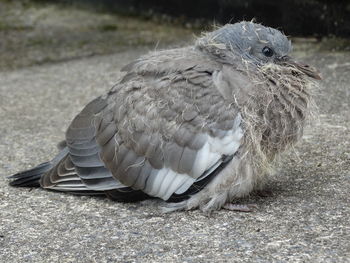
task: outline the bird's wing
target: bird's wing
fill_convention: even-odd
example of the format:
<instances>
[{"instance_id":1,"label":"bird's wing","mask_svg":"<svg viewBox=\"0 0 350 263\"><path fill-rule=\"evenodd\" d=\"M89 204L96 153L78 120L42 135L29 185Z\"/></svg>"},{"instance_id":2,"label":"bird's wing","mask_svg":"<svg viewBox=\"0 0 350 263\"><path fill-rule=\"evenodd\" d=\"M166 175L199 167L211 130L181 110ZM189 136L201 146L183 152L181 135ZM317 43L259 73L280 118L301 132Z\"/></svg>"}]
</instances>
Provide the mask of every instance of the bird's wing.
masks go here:
<instances>
[{"instance_id":1,"label":"bird's wing","mask_svg":"<svg viewBox=\"0 0 350 263\"><path fill-rule=\"evenodd\" d=\"M235 153L239 147L243 134L240 115L236 106L232 101L225 100L213 82L213 73L221 68L204 56L198 55L194 50L186 50L160 52L142 59L126 67L127 74L106 96L97 98L86 106L80 114L73 120L66 134L67 153L52 170L42 177L41 185L46 188L71 192L106 191L112 196L120 196L113 190L123 188L128 193L133 190L166 200L183 195L194 193L206 184L212 176L216 175Z\"/></svg>"},{"instance_id":2,"label":"bird's wing","mask_svg":"<svg viewBox=\"0 0 350 263\"><path fill-rule=\"evenodd\" d=\"M181 51L175 54L164 53L132 64L126 69L128 72L122 81L111 90L107 98L107 107L100 112L96 117L97 128L96 137L98 143L101 147L101 158L116 179L126 186L143 191L149 195L167 200L174 194L181 194L186 192L195 182L203 179L210 175L222 164L225 157L234 155L240 145L243 134L241 126L241 118L237 108L232 101L225 101L220 93L213 84L213 72L217 66L211 61L190 52Z\"/></svg>"},{"instance_id":3,"label":"bird's wing","mask_svg":"<svg viewBox=\"0 0 350 263\"><path fill-rule=\"evenodd\" d=\"M55 190L79 193L83 193L108 190L125 186L113 178L111 173L104 165L99 156L100 148L95 139L95 127L94 118L95 114L99 112L107 106L106 99L99 97L91 102L75 117L67 131L65 145L60 154L60 158L52 169L41 177L41 183L42 187Z\"/></svg>"}]
</instances>

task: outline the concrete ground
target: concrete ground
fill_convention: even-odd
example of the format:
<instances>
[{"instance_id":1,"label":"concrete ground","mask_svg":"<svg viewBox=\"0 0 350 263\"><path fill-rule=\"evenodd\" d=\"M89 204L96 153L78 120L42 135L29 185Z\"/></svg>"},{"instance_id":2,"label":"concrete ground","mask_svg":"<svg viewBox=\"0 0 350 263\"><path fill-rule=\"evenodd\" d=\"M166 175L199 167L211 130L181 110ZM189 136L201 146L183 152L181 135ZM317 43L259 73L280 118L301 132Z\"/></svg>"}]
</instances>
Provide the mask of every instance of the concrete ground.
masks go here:
<instances>
[{"instance_id":1,"label":"concrete ground","mask_svg":"<svg viewBox=\"0 0 350 263\"><path fill-rule=\"evenodd\" d=\"M180 212L162 215L157 200L130 204L117 203L104 198L84 197L46 191L41 189L23 189L8 187L6 176L31 167L52 157L57 152L55 144L64 138L64 133L71 120L85 104L95 97L107 91L121 76L119 69L131 60L148 51L147 47L134 48L111 55L97 56L0 72L0 221L0 262L310 262L350 262L350 104L350 53L319 50L311 41L306 48L300 43L296 45L296 56L304 56L303 60L319 68L324 78L320 90L316 91L315 99L319 109L318 117L307 129L301 141L295 149L284 155L277 172L268 185L274 195L262 198L254 195L240 202L258 204L258 209L251 213L240 213L221 210L208 217L199 211Z\"/></svg>"}]
</instances>

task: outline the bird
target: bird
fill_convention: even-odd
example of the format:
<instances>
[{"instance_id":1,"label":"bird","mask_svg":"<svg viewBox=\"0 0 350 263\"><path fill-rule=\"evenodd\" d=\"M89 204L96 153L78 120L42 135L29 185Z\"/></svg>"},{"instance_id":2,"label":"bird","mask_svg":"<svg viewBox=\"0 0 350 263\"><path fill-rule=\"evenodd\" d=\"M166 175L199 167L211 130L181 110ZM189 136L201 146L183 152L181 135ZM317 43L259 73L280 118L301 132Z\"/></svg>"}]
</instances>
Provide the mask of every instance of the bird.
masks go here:
<instances>
[{"instance_id":1,"label":"bird","mask_svg":"<svg viewBox=\"0 0 350 263\"><path fill-rule=\"evenodd\" d=\"M312 100L311 91L321 77L316 69L293 59L290 55L292 48L291 41L279 30L250 21L242 21L219 27L196 38L192 45L165 50L157 50L140 57L121 69L125 73L109 91L88 103L73 120L66 131L65 140L59 144L60 151L52 160L10 176L10 185L20 187L35 187L81 195L103 195L120 202L134 202L152 198L161 199L166 212L197 209L207 213L224 208L235 211L252 211L251 205L240 205L235 201L265 187L266 180L278 156L301 138Z\"/></svg>"}]
</instances>

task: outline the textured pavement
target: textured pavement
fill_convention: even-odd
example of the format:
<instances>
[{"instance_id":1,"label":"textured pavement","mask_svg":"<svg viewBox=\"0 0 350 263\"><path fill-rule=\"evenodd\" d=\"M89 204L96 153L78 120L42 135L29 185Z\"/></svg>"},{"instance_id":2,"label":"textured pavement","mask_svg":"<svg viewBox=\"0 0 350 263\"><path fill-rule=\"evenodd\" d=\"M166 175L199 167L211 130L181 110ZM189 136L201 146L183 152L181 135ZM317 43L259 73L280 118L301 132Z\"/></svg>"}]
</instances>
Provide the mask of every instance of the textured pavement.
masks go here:
<instances>
[{"instance_id":1,"label":"textured pavement","mask_svg":"<svg viewBox=\"0 0 350 263\"><path fill-rule=\"evenodd\" d=\"M315 53L304 59L319 68L324 78L323 84L316 96L319 111L318 118L308 127L302 140L293 150L283 156L281 164L268 186L273 194L268 197L252 196L241 203L257 203L258 209L252 213L239 213L222 210L214 213L209 217L199 211L179 212L165 215L160 212L157 200L130 204L117 203L104 198L84 197L35 189L12 188L8 186L6 176L47 160L56 153L56 143L63 139L65 130L72 119L87 102L109 89L121 75L119 69L132 59L147 51L145 47L108 56L100 56L53 64L48 64L0 73L0 245L0 262L288 262L350 262L350 130L350 62L350 53Z\"/></svg>"}]
</instances>

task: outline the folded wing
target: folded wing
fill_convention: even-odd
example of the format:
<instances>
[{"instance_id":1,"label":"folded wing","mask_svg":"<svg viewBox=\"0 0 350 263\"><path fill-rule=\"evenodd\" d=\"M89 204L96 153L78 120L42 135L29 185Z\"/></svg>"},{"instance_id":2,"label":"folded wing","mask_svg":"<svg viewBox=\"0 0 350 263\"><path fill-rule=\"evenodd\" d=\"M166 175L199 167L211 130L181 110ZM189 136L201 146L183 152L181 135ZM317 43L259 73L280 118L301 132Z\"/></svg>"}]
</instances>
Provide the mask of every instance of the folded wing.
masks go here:
<instances>
[{"instance_id":1,"label":"folded wing","mask_svg":"<svg viewBox=\"0 0 350 263\"><path fill-rule=\"evenodd\" d=\"M240 146L243 133L241 126L241 117L236 106L226 101L213 83L213 73L221 69L215 64L211 64L205 57L195 55L190 52L188 56L183 56L187 51L181 51L175 56L158 56L156 62L151 57L129 65L125 77L104 97L100 97L88 104L84 109L73 121L66 133L67 153L57 166L42 178L42 185L47 188L72 192L87 191L105 192L111 196L119 196L123 193L131 197L140 193L166 200L180 198L198 192L229 162ZM197 59L189 56L197 56Z\"/></svg>"}]
</instances>

